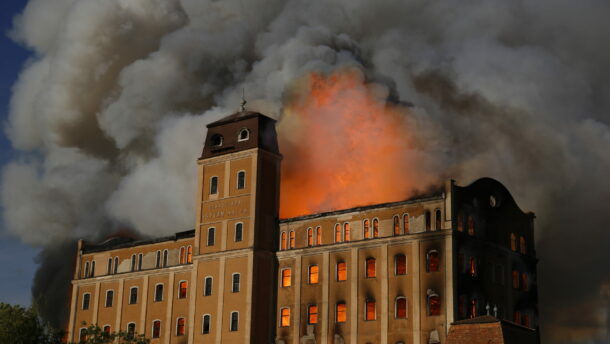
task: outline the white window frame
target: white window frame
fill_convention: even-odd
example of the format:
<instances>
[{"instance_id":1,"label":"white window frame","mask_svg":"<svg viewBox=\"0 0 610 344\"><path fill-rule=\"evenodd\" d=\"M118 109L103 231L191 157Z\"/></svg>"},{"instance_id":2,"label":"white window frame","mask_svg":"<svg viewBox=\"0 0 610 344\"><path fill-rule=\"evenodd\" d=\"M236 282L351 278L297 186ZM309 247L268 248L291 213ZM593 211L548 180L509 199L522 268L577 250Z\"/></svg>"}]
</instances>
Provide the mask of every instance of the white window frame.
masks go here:
<instances>
[{"instance_id":1,"label":"white window frame","mask_svg":"<svg viewBox=\"0 0 610 344\"><path fill-rule=\"evenodd\" d=\"M128 322L126 328L126 332L129 333L129 329L130 325L134 324L133 325L134 329L133 336L134 334L134 337L137 332L137 324L134 322Z\"/></svg>"},{"instance_id":2,"label":"white window frame","mask_svg":"<svg viewBox=\"0 0 610 344\"><path fill-rule=\"evenodd\" d=\"M206 242L206 246L210 247L211 246L215 246L216 240L216 227L208 227L207 232ZM211 245L210 242L210 230L213 230L213 242Z\"/></svg>"},{"instance_id":3,"label":"white window frame","mask_svg":"<svg viewBox=\"0 0 610 344\"><path fill-rule=\"evenodd\" d=\"M131 272L136 271L136 267L137 259L136 254L132 254L131 258L131 262L130 269Z\"/></svg>"},{"instance_id":4,"label":"white window frame","mask_svg":"<svg viewBox=\"0 0 610 344\"><path fill-rule=\"evenodd\" d=\"M234 228L234 242L238 242L239 242L243 241L244 233L244 223L240 221L241 222L236 222ZM238 241L237 238L237 227L240 223L241 225L241 239Z\"/></svg>"},{"instance_id":5,"label":"white window frame","mask_svg":"<svg viewBox=\"0 0 610 344\"><path fill-rule=\"evenodd\" d=\"M229 331L231 332L235 332L239 331L239 320L240 316L239 315L239 311L235 311L235 310L230 312L229 327ZM232 329L232 326L233 314L235 314L237 315L237 319L236 324L237 325L235 330Z\"/></svg>"},{"instance_id":6,"label":"white window frame","mask_svg":"<svg viewBox=\"0 0 610 344\"><path fill-rule=\"evenodd\" d=\"M207 313L202 315L202 323L201 334L206 335L211 333L212 331L212 318L211 314ZM209 324L208 333L204 332L205 318L207 315L209 318Z\"/></svg>"},{"instance_id":7,"label":"white window frame","mask_svg":"<svg viewBox=\"0 0 610 344\"><path fill-rule=\"evenodd\" d=\"M247 174L245 170L238 170L236 176L236 189L239 190L245 190L246 188L246 178ZM239 188L239 174L242 173L243 171L244 177L243 188Z\"/></svg>"},{"instance_id":8,"label":"white window frame","mask_svg":"<svg viewBox=\"0 0 610 344\"><path fill-rule=\"evenodd\" d=\"M91 305L91 294L90 292L86 292L82 294L81 309L84 310L89 310ZM84 307L85 303L85 296L88 295L89 299L88 306L87 308Z\"/></svg>"},{"instance_id":9,"label":"white window frame","mask_svg":"<svg viewBox=\"0 0 610 344\"><path fill-rule=\"evenodd\" d=\"M245 128L241 128L238 133L238 142L241 142L249 140L250 136L250 131L249 129L244 127ZM244 130L247 133L246 138L241 139L241 134Z\"/></svg>"},{"instance_id":10,"label":"white window frame","mask_svg":"<svg viewBox=\"0 0 610 344\"><path fill-rule=\"evenodd\" d=\"M219 177L217 176L211 176L210 179L209 195L218 195L219 193ZM213 179L216 178L216 192L214 193L212 193Z\"/></svg>"},{"instance_id":11,"label":"white window frame","mask_svg":"<svg viewBox=\"0 0 610 344\"><path fill-rule=\"evenodd\" d=\"M130 305L139 303L136 301L138 301L139 295L138 286L132 286L133 287L130 287L129 297L128 304ZM131 297L133 288L134 289L136 290L136 299L134 303L131 302Z\"/></svg>"},{"instance_id":12,"label":"white window frame","mask_svg":"<svg viewBox=\"0 0 610 344\"><path fill-rule=\"evenodd\" d=\"M164 299L164 291L165 293L164 287L164 283L156 283L155 286L153 298L153 302L162 302ZM161 299L159 300L157 300L157 288L159 285L162 286Z\"/></svg>"},{"instance_id":13,"label":"white window frame","mask_svg":"<svg viewBox=\"0 0 610 344\"><path fill-rule=\"evenodd\" d=\"M241 291L241 273L232 273L231 278L231 292L233 293L237 293ZM239 276L239 281L237 291L234 290L234 276L237 275Z\"/></svg>"},{"instance_id":14,"label":"white window frame","mask_svg":"<svg viewBox=\"0 0 610 344\"><path fill-rule=\"evenodd\" d=\"M114 290L112 289L107 289L105 295L104 306L105 308L109 308L114 306ZM113 293L112 299L112 303L109 307L107 304L108 304L108 293L111 292Z\"/></svg>"},{"instance_id":15,"label":"white window frame","mask_svg":"<svg viewBox=\"0 0 610 344\"><path fill-rule=\"evenodd\" d=\"M176 337L187 336L187 330L186 328L187 324L186 317L182 316L180 316L176 318L176 324L175 331L174 333ZM184 319L184 329L185 327L184 334L182 335L178 335L178 331L179 321L180 319Z\"/></svg>"},{"instance_id":16,"label":"white window frame","mask_svg":"<svg viewBox=\"0 0 610 344\"><path fill-rule=\"evenodd\" d=\"M408 319L408 312L409 306L408 299L407 297L400 295L402 296L398 296L395 298L394 309L394 319L398 320L401 319ZM397 315L398 307L397 309L399 299L405 299L406 312L405 313L405 318L398 318L398 313Z\"/></svg>"},{"instance_id":17,"label":"white window frame","mask_svg":"<svg viewBox=\"0 0 610 344\"><path fill-rule=\"evenodd\" d=\"M440 266L438 271L430 271L429 262L429 258L431 253L437 253L439 261L439 266L441 262L440 259L440 251L436 249L431 249L426 252L426 272L440 272Z\"/></svg>"},{"instance_id":18,"label":"white window frame","mask_svg":"<svg viewBox=\"0 0 610 344\"><path fill-rule=\"evenodd\" d=\"M155 262L155 268L158 268L162 267L162 258L161 251L159 250L156 251Z\"/></svg>"},{"instance_id":19,"label":"white window frame","mask_svg":"<svg viewBox=\"0 0 610 344\"><path fill-rule=\"evenodd\" d=\"M188 299L188 295L190 293L188 292L189 284L187 280L181 280L178 282L177 295L177 299ZM186 296L183 298L180 297L180 286L182 282L186 282Z\"/></svg>"},{"instance_id":20,"label":"white window frame","mask_svg":"<svg viewBox=\"0 0 610 344\"><path fill-rule=\"evenodd\" d=\"M161 319L153 319L151 323L151 339L156 339L161 338L161 323L162 325ZM159 323L159 337L154 337L154 323L158 321Z\"/></svg>"},{"instance_id":21,"label":"white window frame","mask_svg":"<svg viewBox=\"0 0 610 344\"><path fill-rule=\"evenodd\" d=\"M213 294L213 284L214 284L213 280L213 276L206 276L204 277L203 290L203 296L212 296ZM206 291L207 285L206 283L209 278L211 281L210 287L210 291L209 295L206 295Z\"/></svg>"},{"instance_id":22,"label":"white window frame","mask_svg":"<svg viewBox=\"0 0 610 344\"><path fill-rule=\"evenodd\" d=\"M290 307L282 307L279 309L279 313L278 316L279 322L278 326L279 328L283 328L290 327L291 323L291 314ZM282 310L285 310L283 309L288 309L289 313L289 325L287 326L282 326Z\"/></svg>"},{"instance_id":23,"label":"white window frame","mask_svg":"<svg viewBox=\"0 0 610 344\"><path fill-rule=\"evenodd\" d=\"M113 258L111 257L109 257L108 262L107 271L107 275L108 275L112 274L113 268Z\"/></svg>"},{"instance_id":24,"label":"white window frame","mask_svg":"<svg viewBox=\"0 0 610 344\"><path fill-rule=\"evenodd\" d=\"M365 299L364 304L364 312L363 317L364 315L364 321L376 321L377 319L377 314L376 309L377 303L375 299ZM374 318L372 319L367 319L367 311L368 313L367 304L367 303L372 302L375 304Z\"/></svg>"},{"instance_id":25,"label":"white window frame","mask_svg":"<svg viewBox=\"0 0 610 344\"><path fill-rule=\"evenodd\" d=\"M93 261L92 259L91 264L90 277L95 277L95 268L96 264L94 259Z\"/></svg>"}]
</instances>

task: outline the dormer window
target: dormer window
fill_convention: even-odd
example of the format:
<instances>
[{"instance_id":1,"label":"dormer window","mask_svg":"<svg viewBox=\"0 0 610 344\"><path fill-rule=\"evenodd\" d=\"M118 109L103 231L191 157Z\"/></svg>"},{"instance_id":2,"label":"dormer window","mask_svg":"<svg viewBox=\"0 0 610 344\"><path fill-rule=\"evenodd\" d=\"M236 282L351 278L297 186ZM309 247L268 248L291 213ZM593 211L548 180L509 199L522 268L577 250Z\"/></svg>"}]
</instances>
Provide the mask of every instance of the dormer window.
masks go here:
<instances>
[{"instance_id":1,"label":"dormer window","mask_svg":"<svg viewBox=\"0 0 610 344\"><path fill-rule=\"evenodd\" d=\"M215 147L217 147L222 146L223 142L223 136L219 134L216 134L212 136L211 141L211 145Z\"/></svg>"},{"instance_id":2,"label":"dormer window","mask_svg":"<svg viewBox=\"0 0 610 344\"><path fill-rule=\"evenodd\" d=\"M245 141L249 139L249 135L250 133L248 129L247 128L243 128L239 131L238 138L238 142Z\"/></svg>"}]
</instances>

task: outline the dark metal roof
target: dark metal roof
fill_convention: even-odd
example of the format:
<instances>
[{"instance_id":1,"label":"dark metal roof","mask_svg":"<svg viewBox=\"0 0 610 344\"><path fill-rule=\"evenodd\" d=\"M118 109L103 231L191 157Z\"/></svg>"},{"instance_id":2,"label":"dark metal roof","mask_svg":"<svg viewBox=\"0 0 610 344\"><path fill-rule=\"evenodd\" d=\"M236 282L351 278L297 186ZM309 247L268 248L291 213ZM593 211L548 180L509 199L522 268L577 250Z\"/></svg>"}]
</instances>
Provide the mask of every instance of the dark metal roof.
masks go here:
<instances>
[{"instance_id":1,"label":"dark metal roof","mask_svg":"<svg viewBox=\"0 0 610 344\"><path fill-rule=\"evenodd\" d=\"M170 241L176 241L182 239L191 238L195 236L195 230L193 230L178 232L172 235L158 238L141 240L137 240L127 237L117 237L111 238L99 244L94 244L84 243L82 249L83 253L92 253L124 248L132 247Z\"/></svg>"},{"instance_id":2,"label":"dark metal roof","mask_svg":"<svg viewBox=\"0 0 610 344\"><path fill-rule=\"evenodd\" d=\"M215 127L224 124L236 121L244 120L246 119L255 117L260 116L268 118L273 119L265 115L258 112L250 111L241 111L232 114L221 119L211 123L207 125L207 128Z\"/></svg>"}]
</instances>

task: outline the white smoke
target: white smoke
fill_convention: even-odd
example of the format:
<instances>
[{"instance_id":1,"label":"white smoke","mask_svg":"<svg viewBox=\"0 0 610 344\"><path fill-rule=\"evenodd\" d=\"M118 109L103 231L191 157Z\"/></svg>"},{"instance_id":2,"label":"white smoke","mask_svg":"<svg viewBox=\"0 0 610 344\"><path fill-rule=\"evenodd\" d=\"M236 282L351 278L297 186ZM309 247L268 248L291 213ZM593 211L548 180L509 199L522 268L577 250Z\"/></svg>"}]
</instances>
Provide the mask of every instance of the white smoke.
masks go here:
<instances>
[{"instance_id":1,"label":"white smoke","mask_svg":"<svg viewBox=\"0 0 610 344\"><path fill-rule=\"evenodd\" d=\"M122 226L133 227L142 234L159 235L191 228L194 218L195 163L205 136L205 123L235 111L245 87L250 107L276 117L281 115L285 93L293 81L309 71L329 72L345 66L360 68L370 81L386 86L395 99L415 104L414 115L428 130L414 133L434 166L444 166L444 174L465 183L484 175L503 181L523 208L537 212L537 225L542 329L544 342L592 342L608 330L600 316L575 319L574 310L584 304L602 308L599 291L610 283L608 243L606 200L609 194L610 148L610 47L604 38L610 34L610 4L604 0L484 1L453 2L336 0L332 1L188 0L31 0L16 22L11 36L36 52L15 85L6 132L20 156L3 168L2 199L7 230L33 245L54 248L59 241L80 238L98 239Z\"/></svg>"}]
</instances>

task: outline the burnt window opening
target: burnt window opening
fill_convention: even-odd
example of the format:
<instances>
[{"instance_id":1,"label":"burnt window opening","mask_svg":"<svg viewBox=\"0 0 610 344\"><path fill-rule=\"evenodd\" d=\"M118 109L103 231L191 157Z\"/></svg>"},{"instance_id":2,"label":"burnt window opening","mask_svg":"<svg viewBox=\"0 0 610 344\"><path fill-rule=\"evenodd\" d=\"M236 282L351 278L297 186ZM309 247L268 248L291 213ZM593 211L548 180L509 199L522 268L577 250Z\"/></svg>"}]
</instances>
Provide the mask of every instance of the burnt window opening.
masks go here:
<instances>
[{"instance_id":1,"label":"burnt window opening","mask_svg":"<svg viewBox=\"0 0 610 344\"><path fill-rule=\"evenodd\" d=\"M318 309L317 305L309 305L308 308L308 324L317 324L318 320Z\"/></svg>"},{"instance_id":2,"label":"burnt window opening","mask_svg":"<svg viewBox=\"0 0 610 344\"><path fill-rule=\"evenodd\" d=\"M435 212L435 230L441 230L442 228L442 220L441 211L440 209L436 209Z\"/></svg>"},{"instance_id":3,"label":"burnt window opening","mask_svg":"<svg viewBox=\"0 0 610 344\"><path fill-rule=\"evenodd\" d=\"M393 219L393 234L396 236L401 234L400 223L400 221L398 216L394 216Z\"/></svg>"},{"instance_id":4,"label":"burnt window opening","mask_svg":"<svg viewBox=\"0 0 610 344\"><path fill-rule=\"evenodd\" d=\"M184 336L185 334L185 325L186 323L185 318L178 318L177 321L176 336Z\"/></svg>"},{"instance_id":5,"label":"burnt window opening","mask_svg":"<svg viewBox=\"0 0 610 344\"><path fill-rule=\"evenodd\" d=\"M513 289L519 289L520 287L520 276L519 271L515 270L512 271Z\"/></svg>"},{"instance_id":6,"label":"burnt window opening","mask_svg":"<svg viewBox=\"0 0 610 344\"><path fill-rule=\"evenodd\" d=\"M469 317L472 318L476 317L477 315L477 299L473 298L472 300L471 298L470 311Z\"/></svg>"},{"instance_id":7,"label":"burnt window opening","mask_svg":"<svg viewBox=\"0 0 610 344\"><path fill-rule=\"evenodd\" d=\"M516 252L517 250L516 235L514 233L510 233L510 247L511 251Z\"/></svg>"},{"instance_id":8,"label":"burnt window opening","mask_svg":"<svg viewBox=\"0 0 610 344\"><path fill-rule=\"evenodd\" d=\"M373 218L373 237L376 238L379 236L379 221L376 217L374 220Z\"/></svg>"},{"instance_id":9,"label":"burnt window opening","mask_svg":"<svg viewBox=\"0 0 610 344\"><path fill-rule=\"evenodd\" d=\"M433 291L429 289L427 294L427 305L428 315L431 316L439 316L441 312L441 305L440 296L436 293Z\"/></svg>"},{"instance_id":10,"label":"burnt window opening","mask_svg":"<svg viewBox=\"0 0 610 344\"><path fill-rule=\"evenodd\" d=\"M407 301L406 297L402 296L400 296L396 298L395 305L395 318L398 319L406 319L407 317Z\"/></svg>"},{"instance_id":11,"label":"burnt window opening","mask_svg":"<svg viewBox=\"0 0 610 344\"><path fill-rule=\"evenodd\" d=\"M336 273L337 275L336 277L337 281L346 281L347 279L347 264L344 262L338 262L337 265L337 269Z\"/></svg>"},{"instance_id":12,"label":"burnt window opening","mask_svg":"<svg viewBox=\"0 0 610 344\"><path fill-rule=\"evenodd\" d=\"M281 272L281 286L284 287L290 287L291 285L291 269L287 268L288 269L283 269Z\"/></svg>"},{"instance_id":13,"label":"burnt window opening","mask_svg":"<svg viewBox=\"0 0 610 344\"><path fill-rule=\"evenodd\" d=\"M520 238L519 245L520 253L523 254L527 254L527 248L525 239L522 235Z\"/></svg>"},{"instance_id":14,"label":"burnt window opening","mask_svg":"<svg viewBox=\"0 0 610 344\"><path fill-rule=\"evenodd\" d=\"M407 271L407 260L405 255L403 254L399 254L395 256L395 275L406 275Z\"/></svg>"},{"instance_id":15,"label":"burnt window opening","mask_svg":"<svg viewBox=\"0 0 610 344\"><path fill-rule=\"evenodd\" d=\"M459 232L463 232L464 230L464 217L462 212L459 212L457 218L457 229Z\"/></svg>"},{"instance_id":16,"label":"burnt window opening","mask_svg":"<svg viewBox=\"0 0 610 344\"><path fill-rule=\"evenodd\" d=\"M242 128L239 133L238 136L238 142L245 141L249 139L250 132L249 131L247 128Z\"/></svg>"},{"instance_id":17,"label":"burnt window opening","mask_svg":"<svg viewBox=\"0 0 610 344\"><path fill-rule=\"evenodd\" d=\"M410 230L409 227L409 214L404 214L403 216L403 220L404 234L408 234Z\"/></svg>"},{"instance_id":18,"label":"burnt window opening","mask_svg":"<svg viewBox=\"0 0 610 344\"><path fill-rule=\"evenodd\" d=\"M472 216L468 216L468 224L467 222L468 228L468 235L473 236L475 235L475 222Z\"/></svg>"},{"instance_id":19,"label":"burnt window opening","mask_svg":"<svg viewBox=\"0 0 610 344\"><path fill-rule=\"evenodd\" d=\"M427 252L426 262L427 272L438 272L440 267L439 254L440 253L436 250L431 250Z\"/></svg>"},{"instance_id":20,"label":"burnt window opening","mask_svg":"<svg viewBox=\"0 0 610 344\"><path fill-rule=\"evenodd\" d=\"M375 258L367 258L365 262L366 267L365 274L366 278L375 278L376 276L376 262Z\"/></svg>"},{"instance_id":21,"label":"burnt window opening","mask_svg":"<svg viewBox=\"0 0 610 344\"><path fill-rule=\"evenodd\" d=\"M365 320L370 321L376 320L376 304L375 300L371 299L367 299L365 302Z\"/></svg>"},{"instance_id":22,"label":"burnt window opening","mask_svg":"<svg viewBox=\"0 0 610 344\"><path fill-rule=\"evenodd\" d=\"M346 303L344 302L340 302L336 304L336 321L337 323L341 323L346 322L347 317L346 310Z\"/></svg>"},{"instance_id":23,"label":"burnt window opening","mask_svg":"<svg viewBox=\"0 0 610 344\"><path fill-rule=\"evenodd\" d=\"M425 213L425 230L427 231L431 231L431 214L429 210L426 210Z\"/></svg>"},{"instance_id":24,"label":"burnt window opening","mask_svg":"<svg viewBox=\"0 0 610 344\"><path fill-rule=\"evenodd\" d=\"M213 147L218 147L222 146L223 142L223 136L219 134L214 134L211 138L210 142Z\"/></svg>"},{"instance_id":25,"label":"burnt window opening","mask_svg":"<svg viewBox=\"0 0 610 344\"><path fill-rule=\"evenodd\" d=\"M476 258L471 256L469 262L469 274L473 277L477 276L477 267Z\"/></svg>"},{"instance_id":26,"label":"burnt window opening","mask_svg":"<svg viewBox=\"0 0 610 344\"><path fill-rule=\"evenodd\" d=\"M368 218L363 221L363 238L366 239L370 238L370 226Z\"/></svg>"}]
</instances>

